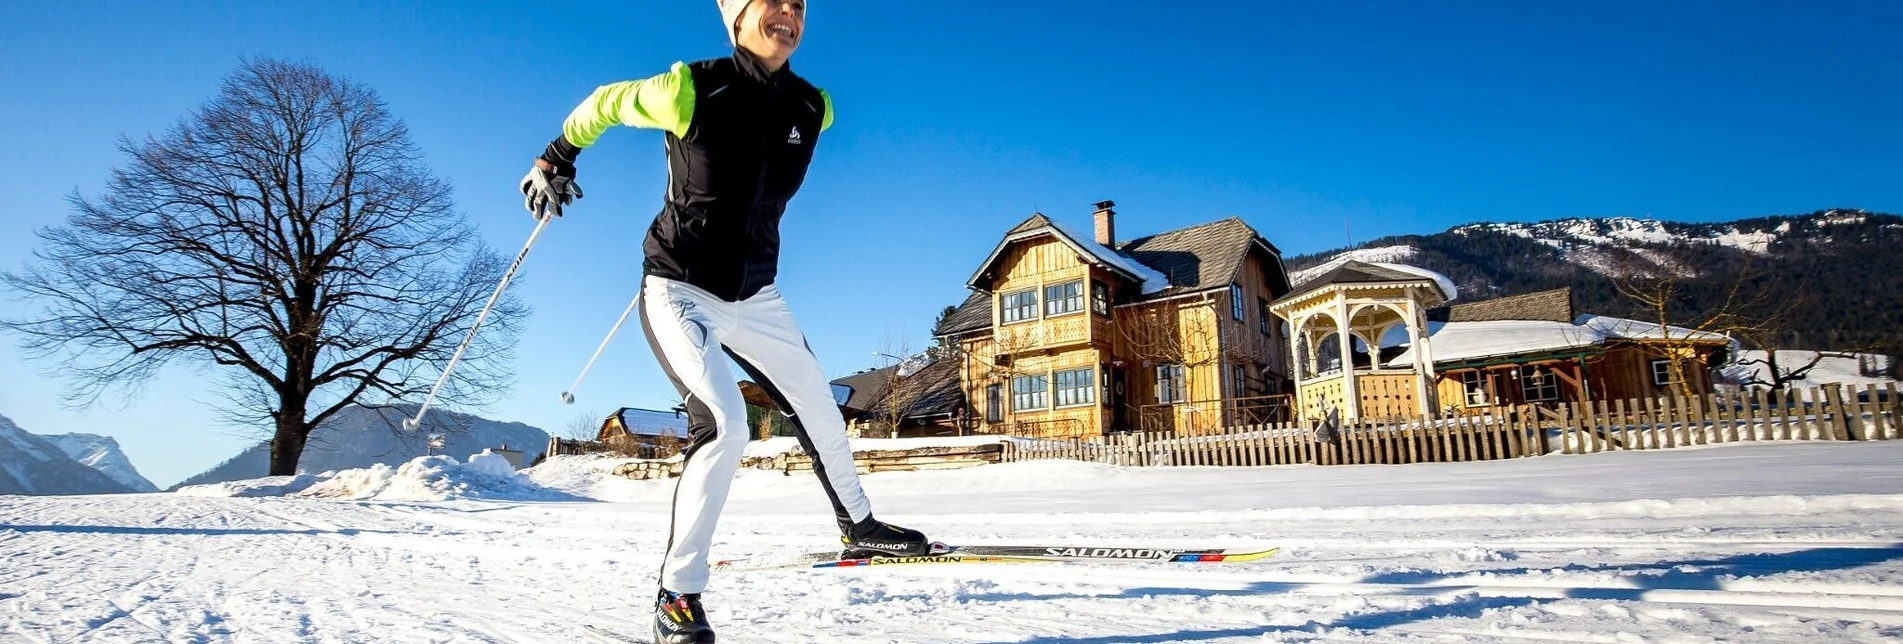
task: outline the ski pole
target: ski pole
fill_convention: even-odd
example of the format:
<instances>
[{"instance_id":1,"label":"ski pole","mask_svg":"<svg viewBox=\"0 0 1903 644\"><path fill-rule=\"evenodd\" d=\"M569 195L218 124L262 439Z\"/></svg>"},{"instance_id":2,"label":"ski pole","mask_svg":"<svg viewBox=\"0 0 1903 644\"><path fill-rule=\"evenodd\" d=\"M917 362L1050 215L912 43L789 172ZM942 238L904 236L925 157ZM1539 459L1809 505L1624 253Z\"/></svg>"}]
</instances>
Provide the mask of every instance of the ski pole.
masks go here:
<instances>
[{"instance_id":1,"label":"ski pole","mask_svg":"<svg viewBox=\"0 0 1903 644\"><path fill-rule=\"evenodd\" d=\"M596 362L610 342L614 338L629 316L638 306L641 296L640 290L637 288L637 293L595 351L571 386L560 394L560 399L566 404L573 404L574 400L573 391L577 390Z\"/></svg>"},{"instance_id":2,"label":"ski pole","mask_svg":"<svg viewBox=\"0 0 1903 644\"><path fill-rule=\"evenodd\" d=\"M524 246L508 268L494 291L434 385L414 418L405 420L403 425L406 430L414 430L419 426L442 386L446 383L467 347L476 335L490 311L501 296L517 270L525 260L539 236L553 216L545 214L538 218L538 222Z\"/></svg>"}]
</instances>

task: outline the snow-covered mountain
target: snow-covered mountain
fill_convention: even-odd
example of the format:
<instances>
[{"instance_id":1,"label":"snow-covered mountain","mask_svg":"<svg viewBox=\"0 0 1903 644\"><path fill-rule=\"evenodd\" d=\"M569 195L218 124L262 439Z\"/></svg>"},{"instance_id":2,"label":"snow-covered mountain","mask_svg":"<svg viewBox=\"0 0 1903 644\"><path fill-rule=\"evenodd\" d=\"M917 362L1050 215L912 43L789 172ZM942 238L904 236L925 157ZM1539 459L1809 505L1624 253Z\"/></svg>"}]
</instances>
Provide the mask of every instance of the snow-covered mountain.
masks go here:
<instances>
[{"instance_id":1,"label":"snow-covered mountain","mask_svg":"<svg viewBox=\"0 0 1903 644\"><path fill-rule=\"evenodd\" d=\"M0 494L54 495L130 493L135 490L99 471L75 461L59 446L43 437L26 432L4 416L0 416Z\"/></svg>"},{"instance_id":2,"label":"snow-covered mountain","mask_svg":"<svg viewBox=\"0 0 1903 644\"><path fill-rule=\"evenodd\" d=\"M370 467L376 463L395 467L427 453L427 435L436 431L445 434L445 448L436 451L462 460L487 448L505 447L522 451L525 463L534 461L546 448L549 435L541 429L519 423L505 423L433 408L421 429L413 432L402 429L402 422L416 411L414 404L386 407L353 406L342 411L311 433L311 439L299 462L299 471L310 473ZM268 441L263 441L208 471L186 479L173 488L265 477L269 471Z\"/></svg>"},{"instance_id":3,"label":"snow-covered mountain","mask_svg":"<svg viewBox=\"0 0 1903 644\"><path fill-rule=\"evenodd\" d=\"M158 488L138 472L113 438L101 435L74 433L73 434L43 435L39 437L58 447L71 458L81 464L99 471L136 492L157 492Z\"/></svg>"},{"instance_id":4,"label":"snow-covered mountain","mask_svg":"<svg viewBox=\"0 0 1903 644\"><path fill-rule=\"evenodd\" d=\"M1787 320L1779 348L1865 351L1903 355L1903 308L1895 306L1903 297L1903 217L1854 209L1831 209L1800 215L1762 217L1715 223L1687 223L1639 218L1573 218L1539 222L1479 223L1458 226L1436 234L1391 236L1352 247L1286 259L1292 282L1298 283L1346 259L1410 264L1445 274L1455 281L1467 302L1570 286L1580 311L1614 315L1635 315L1630 302L1618 294L1610 277L1631 273L1678 275L1689 311L1717 307L1741 274L1752 274L1751 288L1773 289L1781 302L1800 297L1804 306Z\"/></svg>"}]
</instances>

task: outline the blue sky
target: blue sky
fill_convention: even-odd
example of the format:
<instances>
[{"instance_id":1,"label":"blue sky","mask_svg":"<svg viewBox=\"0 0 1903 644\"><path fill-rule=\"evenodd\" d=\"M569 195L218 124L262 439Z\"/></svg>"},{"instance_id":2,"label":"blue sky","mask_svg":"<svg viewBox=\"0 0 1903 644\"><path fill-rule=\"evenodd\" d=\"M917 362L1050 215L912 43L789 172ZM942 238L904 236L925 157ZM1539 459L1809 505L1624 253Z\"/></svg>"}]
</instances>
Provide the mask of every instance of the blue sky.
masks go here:
<instances>
[{"instance_id":1,"label":"blue sky","mask_svg":"<svg viewBox=\"0 0 1903 644\"><path fill-rule=\"evenodd\" d=\"M1047 2L875 3L817 0L794 68L833 94L839 116L785 222L781 285L829 373L841 375L880 363L873 353L905 342L922 347L936 310L963 298L962 282L1004 230L1036 209L1083 227L1093 201L1116 199L1125 238L1238 214L1290 255L1332 248L1354 238L1436 230L1471 221L1626 215L1700 221L1848 206L1903 212L1903 43L1901 2ZM69 192L96 193L119 156L116 139L159 132L212 95L220 78L248 55L306 59L380 90L491 245L513 253L531 229L514 184L570 108L598 84L659 73L671 63L727 53L713 2L506 3L285 2L41 3L9 7L0 40L0 267L17 270L35 247L32 230L62 221ZM634 292L641 235L657 208L664 178L659 134L619 129L582 157L579 177L589 196L544 237L517 286L535 312L519 347L516 389L482 414L559 431L581 410L668 406L674 395L634 330L618 340L570 407L556 400ZM256 434L215 423L196 373L176 368L137 397L80 413L59 406L61 384L24 359L10 337L0 340L0 412L34 433L91 432L114 435L146 475L163 486L224 460ZM25 304L2 301L0 315L19 315Z\"/></svg>"}]
</instances>

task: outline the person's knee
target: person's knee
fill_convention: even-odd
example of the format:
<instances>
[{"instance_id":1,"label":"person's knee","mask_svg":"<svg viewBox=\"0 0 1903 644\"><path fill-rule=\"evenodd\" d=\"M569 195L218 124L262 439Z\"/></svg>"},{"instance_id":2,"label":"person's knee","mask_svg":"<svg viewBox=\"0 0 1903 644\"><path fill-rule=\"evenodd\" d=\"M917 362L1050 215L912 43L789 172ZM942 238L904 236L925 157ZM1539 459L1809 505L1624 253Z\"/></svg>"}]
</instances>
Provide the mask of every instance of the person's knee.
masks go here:
<instances>
[{"instance_id":1,"label":"person's knee","mask_svg":"<svg viewBox=\"0 0 1903 644\"><path fill-rule=\"evenodd\" d=\"M722 428L718 440L723 446L728 447L743 445L748 441L750 429L747 423L746 414L742 413L724 413L720 415L719 422Z\"/></svg>"}]
</instances>

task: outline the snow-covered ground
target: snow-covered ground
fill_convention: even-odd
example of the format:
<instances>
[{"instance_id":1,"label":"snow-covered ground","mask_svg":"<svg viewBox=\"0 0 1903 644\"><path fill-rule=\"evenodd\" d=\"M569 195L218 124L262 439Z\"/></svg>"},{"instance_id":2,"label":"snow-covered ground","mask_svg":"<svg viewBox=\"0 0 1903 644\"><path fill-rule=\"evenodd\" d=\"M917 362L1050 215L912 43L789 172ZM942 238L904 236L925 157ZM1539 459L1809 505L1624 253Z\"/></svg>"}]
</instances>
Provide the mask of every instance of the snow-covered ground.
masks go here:
<instances>
[{"instance_id":1,"label":"snow-covered ground","mask_svg":"<svg viewBox=\"0 0 1903 644\"><path fill-rule=\"evenodd\" d=\"M1863 366L1867 365L1880 372L1889 368L1892 357L1878 354L1833 354L1818 358L1818 352L1805 350L1779 350L1776 355L1781 374L1804 367L1814 359L1819 361L1802 378L1791 381L1788 386L1796 388L1809 388L1832 383L1861 387L1867 385L1881 386L1896 382L1884 377L1871 377L1863 375ZM1772 379L1767 352L1762 350L1741 350L1733 363L1723 367L1724 375L1733 382L1755 381L1768 382Z\"/></svg>"},{"instance_id":2,"label":"snow-covered ground","mask_svg":"<svg viewBox=\"0 0 1903 644\"><path fill-rule=\"evenodd\" d=\"M719 573L704 600L725 642L917 642L1081 644L1188 642L1889 642L1903 634L1903 447L1896 443L1783 443L1411 466L1135 469L1069 462L1027 462L954 471L874 474L864 478L881 517L954 542L1280 546L1284 552L1266 563L1228 566L1017 565ZM599 480L610 459L560 457L507 483L479 486L480 500L447 486L430 502L297 497L227 498L163 494L74 497L0 497L0 642L580 642L586 622L644 637L672 483ZM743 471L714 547L720 559L824 548L837 537L815 476ZM476 463L459 470L439 462L353 489L406 489L407 481L505 475ZM614 501L525 501L558 491Z\"/></svg>"}]
</instances>

